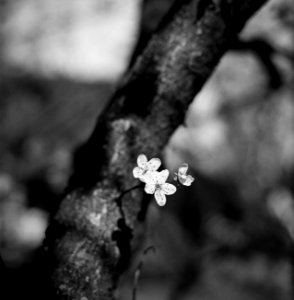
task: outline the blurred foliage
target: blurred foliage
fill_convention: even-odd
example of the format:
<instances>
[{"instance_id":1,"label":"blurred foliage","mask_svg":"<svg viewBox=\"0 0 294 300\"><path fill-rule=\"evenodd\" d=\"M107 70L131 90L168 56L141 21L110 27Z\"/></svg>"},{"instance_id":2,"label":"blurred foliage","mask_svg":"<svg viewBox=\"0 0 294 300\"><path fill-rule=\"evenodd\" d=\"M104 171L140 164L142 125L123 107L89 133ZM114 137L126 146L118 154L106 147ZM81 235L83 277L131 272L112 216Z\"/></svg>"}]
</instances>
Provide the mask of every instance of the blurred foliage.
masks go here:
<instances>
[{"instance_id":1,"label":"blurred foliage","mask_svg":"<svg viewBox=\"0 0 294 300\"><path fill-rule=\"evenodd\" d=\"M261 39L271 46L270 58L280 77L281 85L273 87L268 69L256 54L256 49L235 49L226 54L216 71L190 107L185 124L176 131L165 151L166 165L175 170L184 161L188 162L196 179L191 189L182 188L175 196L171 196L164 210L152 205L148 214L145 246L155 245L156 251L143 257L140 251L123 279L117 292L119 299L130 299L133 273L139 261L144 260L137 299L290 299L292 290L291 261L294 227L293 195L294 191L294 104L293 100L294 58L294 7L291 0L273 0L251 20L241 36L243 40ZM28 283L23 278L30 268L43 237L49 214L55 209L65 188L72 169L71 163L74 149L88 137L99 114L114 88L114 80L127 64L138 29L137 21L139 1L130 0L126 6L115 0L84 1L65 1L60 8L55 1L22 0L2 3L1 39L0 104L0 250L12 277L17 275L24 286ZM158 1L144 1L142 25L149 36L171 2L166 0Z\"/></svg>"},{"instance_id":2,"label":"blurred foliage","mask_svg":"<svg viewBox=\"0 0 294 300\"><path fill-rule=\"evenodd\" d=\"M2 59L21 67L48 76L56 75L85 79L91 81L102 78L113 81L124 71L126 60L130 54L130 48L134 42L137 29L139 0L128 0L123 2L115 0L66 0L61 2L57 0L20 0L2 1L1 15L3 16L1 21L2 25L0 30L2 37Z\"/></svg>"}]
</instances>

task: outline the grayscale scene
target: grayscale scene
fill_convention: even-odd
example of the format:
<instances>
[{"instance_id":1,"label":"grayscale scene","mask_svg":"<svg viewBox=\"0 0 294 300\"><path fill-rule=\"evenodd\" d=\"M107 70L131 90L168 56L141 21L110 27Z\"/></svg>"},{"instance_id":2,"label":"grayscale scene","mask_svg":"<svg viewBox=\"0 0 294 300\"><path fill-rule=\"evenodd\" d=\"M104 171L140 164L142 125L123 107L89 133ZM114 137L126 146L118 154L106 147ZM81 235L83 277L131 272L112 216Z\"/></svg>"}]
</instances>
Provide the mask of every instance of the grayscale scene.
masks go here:
<instances>
[{"instance_id":1,"label":"grayscale scene","mask_svg":"<svg viewBox=\"0 0 294 300\"><path fill-rule=\"evenodd\" d=\"M0 0L0 293L0 300L292 300L294 296L294 0Z\"/></svg>"}]
</instances>

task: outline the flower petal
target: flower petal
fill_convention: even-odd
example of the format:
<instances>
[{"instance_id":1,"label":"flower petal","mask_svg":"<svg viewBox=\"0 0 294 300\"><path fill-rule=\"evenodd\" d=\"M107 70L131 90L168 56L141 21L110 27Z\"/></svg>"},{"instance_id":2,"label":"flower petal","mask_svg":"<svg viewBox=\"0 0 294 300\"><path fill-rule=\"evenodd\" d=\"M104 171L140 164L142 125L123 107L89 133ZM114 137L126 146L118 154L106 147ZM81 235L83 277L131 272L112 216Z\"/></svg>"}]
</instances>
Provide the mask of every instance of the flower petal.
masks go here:
<instances>
[{"instance_id":1,"label":"flower petal","mask_svg":"<svg viewBox=\"0 0 294 300\"><path fill-rule=\"evenodd\" d=\"M143 171L141 168L137 167L136 166L133 170L133 175L135 178L139 178L141 175L142 177Z\"/></svg>"},{"instance_id":2,"label":"flower petal","mask_svg":"<svg viewBox=\"0 0 294 300\"><path fill-rule=\"evenodd\" d=\"M160 206L164 206L166 202L166 197L163 192L164 191L162 191L159 189L158 188L155 192L155 199L158 205Z\"/></svg>"},{"instance_id":3,"label":"flower petal","mask_svg":"<svg viewBox=\"0 0 294 300\"><path fill-rule=\"evenodd\" d=\"M144 189L147 194L154 194L156 187L154 184L147 184L149 183L146 184Z\"/></svg>"},{"instance_id":4,"label":"flower petal","mask_svg":"<svg viewBox=\"0 0 294 300\"><path fill-rule=\"evenodd\" d=\"M137 162L138 166L144 169L146 168L147 162L148 161L146 156L144 154L140 154L137 159Z\"/></svg>"},{"instance_id":5,"label":"flower petal","mask_svg":"<svg viewBox=\"0 0 294 300\"><path fill-rule=\"evenodd\" d=\"M179 176L184 175L186 175L188 168L188 164L186 163L184 163L179 167L178 172Z\"/></svg>"},{"instance_id":6,"label":"flower petal","mask_svg":"<svg viewBox=\"0 0 294 300\"><path fill-rule=\"evenodd\" d=\"M171 195L175 193L177 189L176 188L173 184L167 183L165 183L161 185L161 190L165 193L163 194L170 195Z\"/></svg>"},{"instance_id":7,"label":"flower petal","mask_svg":"<svg viewBox=\"0 0 294 300\"><path fill-rule=\"evenodd\" d=\"M178 181L178 174L176 173L174 173L173 181L174 179L174 181Z\"/></svg>"},{"instance_id":8,"label":"flower petal","mask_svg":"<svg viewBox=\"0 0 294 300\"><path fill-rule=\"evenodd\" d=\"M185 185L185 182L187 178L187 175L180 175L178 176L178 180L181 184Z\"/></svg>"},{"instance_id":9,"label":"flower petal","mask_svg":"<svg viewBox=\"0 0 294 300\"><path fill-rule=\"evenodd\" d=\"M154 171L148 171L141 177L144 177L144 182L146 182L146 183L155 185L157 183L157 179L158 175L156 175L160 172Z\"/></svg>"},{"instance_id":10,"label":"flower petal","mask_svg":"<svg viewBox=\"0 0 294 300\"><path fill-rule=\"evenodd\" d=\"M146 183L146 175L144 173L138 178L141 182Z\"/></svg>"},{"instance_id":11,"label":"flower petal","mask_svg":"<svg viewBox=\"0 0 294 300\"><path fill-rule=\"evenodd\" d=\"M161 160L158 158L152 158L147 164L147 169L151 171L157 171L161 164Z\"/></svg>"},{"instance_id":12,"label":"flower petal","mask_svg":"<svg viewBox=\"0 0 294 300\"><path fill-rule=\"evenodd\" d=\"M191 186L191 185L195 179L190 175L187 175L185 180L184 181L183 183L181 180L180 180L183 185L187 186Z\"/></svg>"},{"instance_id":13,"label":"flower petal","mask_svg":"<svg viewBox=\"0 0 294 300\"><path fill-rule=\"evenodd\" d=\"M162 184L165 183L169 175L169 170L165 169L165 170L160 171L162 172L155 172L157 173L156 176L156 181L158 184Z\"/></svg>"}]
</instances>

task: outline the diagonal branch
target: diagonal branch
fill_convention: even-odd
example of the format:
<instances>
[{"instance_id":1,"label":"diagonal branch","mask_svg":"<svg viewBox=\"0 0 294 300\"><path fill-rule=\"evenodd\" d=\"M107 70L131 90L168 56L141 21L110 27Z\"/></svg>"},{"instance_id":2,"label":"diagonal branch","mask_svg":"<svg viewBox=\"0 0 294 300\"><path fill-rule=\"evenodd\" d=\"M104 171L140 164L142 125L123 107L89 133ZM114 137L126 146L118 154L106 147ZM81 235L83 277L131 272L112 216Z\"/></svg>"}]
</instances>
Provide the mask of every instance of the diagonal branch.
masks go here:
<instances>
[{"instance_id":1,"label":"diagonal branch","mask_svg":"<svg viewBox=\"0 0 294 300\"><path fill-rule=\"evenodd\" d=\"M247 20L267 0L236 0L231 4L229 14L223 12L220 5L213 4L217 1L208 1L199 20L195 19L195 1L186 1L170 14L150 41L143 53L138 59L98 120L93 133L89 140L77 153L75 163L75 173L71 180L68 194L63 200L48 229L44 247L47 252L55 299L93 299L98 300L113 299L113 291L120 275L127 266L134 243L137 239L138 217L143 215L150 199L143 195L142 189L135 189L125 194L118 206L117 198L137 184L131 173L138 154L143 153L149 157L158 156L174 131L184 120L186 110L196 94L211 74L218 62ZM230 20L223 19L230 15Z\"/></svg>"}]
</instances>

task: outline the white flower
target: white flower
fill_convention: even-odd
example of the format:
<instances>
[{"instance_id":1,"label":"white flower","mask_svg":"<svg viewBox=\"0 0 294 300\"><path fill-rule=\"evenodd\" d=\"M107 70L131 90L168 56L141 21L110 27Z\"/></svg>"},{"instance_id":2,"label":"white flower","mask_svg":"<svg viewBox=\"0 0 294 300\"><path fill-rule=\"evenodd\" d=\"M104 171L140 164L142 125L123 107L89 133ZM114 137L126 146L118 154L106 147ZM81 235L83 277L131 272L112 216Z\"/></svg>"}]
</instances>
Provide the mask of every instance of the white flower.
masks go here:
<instances>
[{"instance_id":1,"label":"white flower","mask_svg":"<svg viewBox=\"0 0 294 300\"><path fill-rule=\"evenodd\" d=\"M164 206L166 202L166 196L164 195L170 195L175 193L176 192L176 188L173 184L167 183L166 182L167 179L169 175L169 171L167 169L160 172L155 171L147 172L145 178L145 192L149 194L154 194L155 198L156 201L159 206Z\"/></svg>"},{"instance_id":2,"label":"white flower","mask_svg":"<svg viewBox=\"0 0 294 300\"><path fill-rule=\"evenodd\" d=\"M137 178L143 182L145 182L145 176L147 172L152 171L157 171L161 164L161 163L160 159L156 158L152 158L149 162L144 154L140 154L137 159L137 162L138 166L133 169L133 175L136 179Z\"/></svg>"},{"instance_id":3,"label":"white flower","mask_svg":"<svg viewBox=\"0 0 294 300\"><path fill-rule=\"evenodd\" d=\"M183 163L179 168L177 173L175 175L175 180L177 180L182 184L186 186L190 186L195 179L190 175L187 175L188 165L189 164Z\"/></svg>"}]
</instances>

